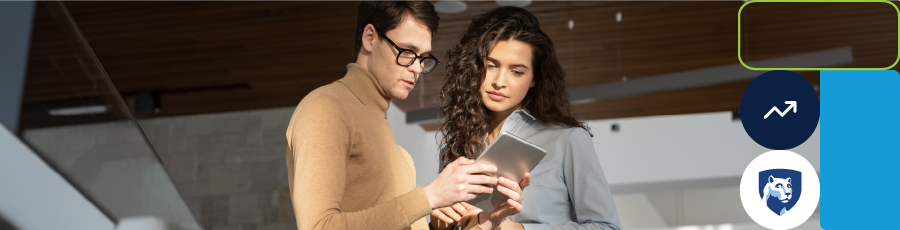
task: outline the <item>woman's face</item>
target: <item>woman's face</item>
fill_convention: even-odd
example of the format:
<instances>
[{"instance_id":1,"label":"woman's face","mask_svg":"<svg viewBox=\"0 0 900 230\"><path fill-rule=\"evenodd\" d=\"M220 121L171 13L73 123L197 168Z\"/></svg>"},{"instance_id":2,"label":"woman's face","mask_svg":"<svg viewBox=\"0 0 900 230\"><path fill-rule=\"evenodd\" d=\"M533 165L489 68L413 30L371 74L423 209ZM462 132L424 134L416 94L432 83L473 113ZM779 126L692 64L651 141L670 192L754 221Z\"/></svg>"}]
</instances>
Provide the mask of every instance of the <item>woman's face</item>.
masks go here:
<instances>
[{"instance_id":1,"label":"woman's face","mask_svg":"<svg viewBox=\"0 0 900 230\"><path fill-rule=\"evenodd\" d=\"M485 62L485 75L480 88L480 93L485 106L493 112L501 112L519 108L529 89L533 84L532 47L526 43L512 39L505 41L498 41L490 52L488 58Z\"/></svg>"}]
</instances>

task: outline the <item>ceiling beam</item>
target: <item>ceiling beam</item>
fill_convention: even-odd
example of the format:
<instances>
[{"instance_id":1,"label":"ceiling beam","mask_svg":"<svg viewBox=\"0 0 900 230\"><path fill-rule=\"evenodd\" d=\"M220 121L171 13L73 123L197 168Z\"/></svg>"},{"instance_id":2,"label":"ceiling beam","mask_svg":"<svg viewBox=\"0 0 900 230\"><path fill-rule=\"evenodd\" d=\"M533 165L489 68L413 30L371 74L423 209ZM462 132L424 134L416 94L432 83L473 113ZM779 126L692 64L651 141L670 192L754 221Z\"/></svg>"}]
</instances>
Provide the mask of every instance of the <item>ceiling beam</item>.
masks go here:
<instances>
[{"instance_id":1,"label":"ceiling beam","mask_svg":"<svg viewBox=\"0 0 900 230\"><path fill-rule=\"evenodd\" d=\"M625 81L603 84L575 87L571 87L567 90L572 104L578 104L596 101L634 96L652 93L695 88L753 79L765 71L750 70L738 63L733 64L673 73L641 78ZM842 47L790 56L745 63L750 66L770 68L819 68L840 66L853 63L853 57L852 46Z\"/></svg>"}]
</instances>

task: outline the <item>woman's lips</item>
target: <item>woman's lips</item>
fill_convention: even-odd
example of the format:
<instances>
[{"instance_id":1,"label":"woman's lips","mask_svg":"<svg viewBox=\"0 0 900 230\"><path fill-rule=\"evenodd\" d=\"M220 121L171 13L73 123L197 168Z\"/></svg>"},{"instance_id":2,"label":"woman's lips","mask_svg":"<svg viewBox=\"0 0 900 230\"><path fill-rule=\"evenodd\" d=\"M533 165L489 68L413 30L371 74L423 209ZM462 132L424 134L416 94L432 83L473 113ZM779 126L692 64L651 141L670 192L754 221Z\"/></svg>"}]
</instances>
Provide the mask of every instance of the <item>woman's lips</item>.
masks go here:
<instances>
[{"instance_id":1,"label":"woman's lips","mask_svg":"<svg viewBox=\"0 0 900 230\"><path fill-rule=\"evenodd\" d=\"M495 101L500 101L506 98L507 98L507 96L499 92L495 91L489 91L491 92L487 92L490 98Z\"/></svg>"}]
</instances>

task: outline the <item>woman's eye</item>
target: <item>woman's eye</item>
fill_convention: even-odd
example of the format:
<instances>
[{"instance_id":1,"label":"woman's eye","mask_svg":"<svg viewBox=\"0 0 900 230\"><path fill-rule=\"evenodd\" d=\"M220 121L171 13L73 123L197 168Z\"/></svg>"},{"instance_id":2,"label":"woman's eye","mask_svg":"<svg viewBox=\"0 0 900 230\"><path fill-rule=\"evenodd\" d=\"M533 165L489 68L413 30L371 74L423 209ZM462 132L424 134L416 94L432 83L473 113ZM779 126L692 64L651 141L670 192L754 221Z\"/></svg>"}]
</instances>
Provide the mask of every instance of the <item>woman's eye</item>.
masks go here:
<instances>
[{"instance_id":1,"label":"woman's eye","mask_svg":"<svg viewBox=\"0 0 900 230\"><path fill-rule=\"evenodd\" d=\"M517 71L513 71L514 74L519 75L523 75L524 73L525 72Z\"/></svg>"}]
</instances>

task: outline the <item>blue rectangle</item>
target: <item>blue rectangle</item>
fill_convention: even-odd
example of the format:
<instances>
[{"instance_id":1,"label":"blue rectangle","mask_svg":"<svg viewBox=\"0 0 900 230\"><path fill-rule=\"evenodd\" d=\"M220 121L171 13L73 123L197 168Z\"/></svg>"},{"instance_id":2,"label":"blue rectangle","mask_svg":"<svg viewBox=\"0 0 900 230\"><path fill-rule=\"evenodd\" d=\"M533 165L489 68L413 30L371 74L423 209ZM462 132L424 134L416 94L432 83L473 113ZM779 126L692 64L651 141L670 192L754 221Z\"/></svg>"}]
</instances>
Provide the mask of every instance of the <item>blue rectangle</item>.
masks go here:
<instances>
[{"instance_id":1,"label":"blue rectangle","mask_svg":"<svg viewBox=\"0 0 900 230\"><path fill-rule=\"evenodd\" d=\"M900 156L898 145L900 141L898 115L900 115L900 95L898 95L900 84L900 74L892 69L881 71L821 71L821 132L821 195L820 206L821 216L820 225L825 229L895 229L900 197L897 196Z\"/></svg>"}]
</instances>

